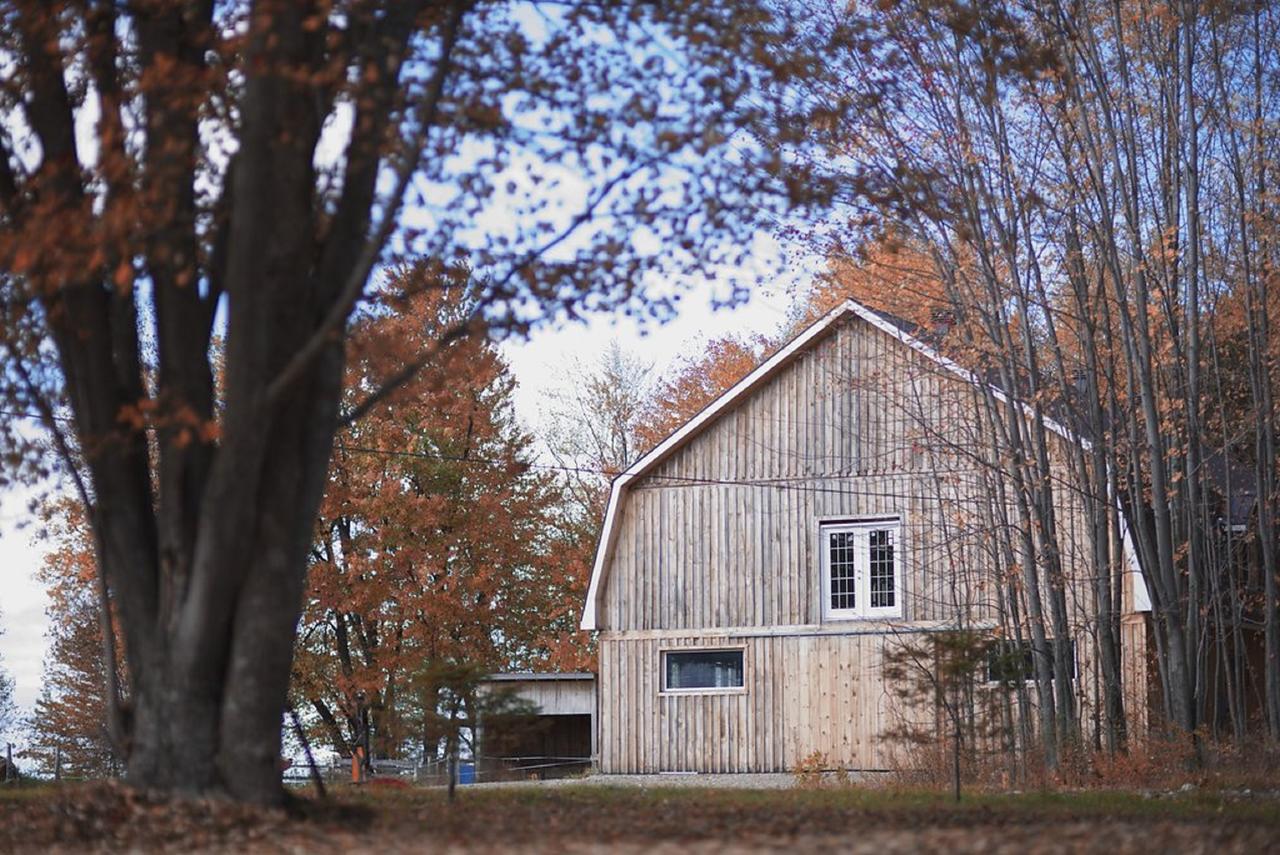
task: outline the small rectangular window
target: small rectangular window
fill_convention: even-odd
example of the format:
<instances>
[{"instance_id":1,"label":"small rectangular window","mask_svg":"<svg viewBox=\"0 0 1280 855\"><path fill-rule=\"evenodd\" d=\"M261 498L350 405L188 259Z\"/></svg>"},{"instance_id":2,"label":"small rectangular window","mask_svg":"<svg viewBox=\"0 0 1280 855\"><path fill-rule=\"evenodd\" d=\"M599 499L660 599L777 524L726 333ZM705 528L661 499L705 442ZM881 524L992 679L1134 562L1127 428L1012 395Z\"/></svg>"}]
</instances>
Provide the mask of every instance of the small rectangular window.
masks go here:
<instances>
[{"instance_id":1,"label":"small rectangular window","mask_svg":"<svg viewBox=\"0 0 1280 855\"><path fill-rule=\"evenodd\" d=\"M822 524L820 528L823 594L823 618L829 620L902 617L902 587L901 558L898 542L900 526L897 518L876 519Z\"/></svg>"},{"instance_id":2,"label":"small rectangular window","mask_svg":"<svg viewBox=\"0 0 1280 855\"><path fill-rule=\"evenodd\" d=\"M994 643L988 653L987 664L987 681L991 683L1013 683L1034 681L1036 674L1036 667L1033 644L1030 640L1019 641L1007 640ZM1073 680L1076 676L1076 651L1074 641L1068 641L1067 655L1071 663L1071 676ZM1048 656L1052 657L1056 656L1057 640L1047 639Z\"/></svg>"},{"instance_id":3,"label":"small rectangular window","mask_svg":"<svg viewBox=\"0 0 1280 855\"><path fill-rule=\"evenodd\" d=\"M664 653L665 665L664 691L739 689L744 687L743 649L724 650L668 651Z\"/></svg>"}]
</instances>

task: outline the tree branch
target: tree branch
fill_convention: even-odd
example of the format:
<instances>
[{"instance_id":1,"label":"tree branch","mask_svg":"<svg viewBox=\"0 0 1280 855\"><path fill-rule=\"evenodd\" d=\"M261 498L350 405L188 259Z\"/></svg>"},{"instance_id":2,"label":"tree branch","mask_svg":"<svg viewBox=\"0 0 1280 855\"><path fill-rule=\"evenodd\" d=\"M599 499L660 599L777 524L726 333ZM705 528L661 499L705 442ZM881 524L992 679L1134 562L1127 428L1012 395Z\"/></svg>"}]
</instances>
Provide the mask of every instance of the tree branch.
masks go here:
<instances>
[{"instance_id":1,"label":"tree branch","mask_svg":"<svg viewBox=\"0 0 1280 855\"><path fill-rule=\"evenodd\" d=\"M267 403L274 403L328 344L346 322L361 294L385 244L396 224L408 185L419 164L431 130L435 125L465 13L470 8L469 3L460 2L453 5L443 34L440 58L431 81L419 103L420 125L405 153L405 157L396 172L396 181L375 233L366 243L325 318L309 339L294 355L267 388Z\"/></svg>"},{"instance_id":2,"label":"tree branch","mask_svg":"<svg viewBox=\"0 0 1280 855\"><path fill-rule=\"evenodd\" d=\"M348 412L339 417L339 426L345 427L359 420L382 401L409 381L447 347L454 342L478 332L482 324L478 313L474 313L449 329L434 342L432 347L399 369L383 382L377 389L370 393Z\"/></svg>"}]
</instances>

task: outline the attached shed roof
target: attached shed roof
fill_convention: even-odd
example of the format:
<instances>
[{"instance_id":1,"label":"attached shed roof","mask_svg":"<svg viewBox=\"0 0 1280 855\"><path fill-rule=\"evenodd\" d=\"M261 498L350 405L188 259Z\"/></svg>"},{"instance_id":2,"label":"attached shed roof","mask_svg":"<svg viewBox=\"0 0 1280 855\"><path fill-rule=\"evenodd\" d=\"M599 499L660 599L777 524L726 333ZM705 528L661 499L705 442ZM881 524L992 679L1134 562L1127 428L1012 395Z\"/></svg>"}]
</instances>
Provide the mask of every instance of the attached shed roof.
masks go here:
<instances>
[{"instance_id":1,"label":"attached shed roof","mask_svg":"<svg viewBox=\"0 0 1280 855\"><path fill-rule=\"evenodd\" d=\"M484 678L484 682L519 682L542 681L587 681L595 679L595 674L587 672L503 672L488 675Z\"/></svg>"},{"instance_id":2,"label":"attached shed roof","mask_svg":"<svg viewBox=\"0 0 1280 855\"><path fill-rule=\"evenodd\" d=\"M794 361L845 318L859 318L924 356L958 378L974 385L988 387L999 401L1010 403L1005 393L939 352L914 334L916 327L900 319L880 313L849 298L815 322L703 409L684 425L639 459L613 480L603 526L595 557L581 624L583 630L597 630L597 609L608 565L617 535L617 520L627 486L633 481L643 476L689 442L721 414L733 407ZM1088 447L1088 440L1077 436L1055 420L1044 418L1044 425L1058 435ZM1032 413L1025 404L1019 404L1025 413Z\"/></svg>"}]
</instances>

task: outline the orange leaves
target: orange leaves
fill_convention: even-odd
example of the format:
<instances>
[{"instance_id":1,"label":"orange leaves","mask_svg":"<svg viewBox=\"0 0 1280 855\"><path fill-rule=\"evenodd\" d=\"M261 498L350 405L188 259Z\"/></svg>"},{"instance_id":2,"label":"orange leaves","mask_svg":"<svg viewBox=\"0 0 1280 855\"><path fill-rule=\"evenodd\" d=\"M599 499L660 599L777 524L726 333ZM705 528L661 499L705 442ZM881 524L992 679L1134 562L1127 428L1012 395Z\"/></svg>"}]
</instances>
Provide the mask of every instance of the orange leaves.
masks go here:
<instances>
[{"instance_id":1,"label":"orange leaves","mask_svg":"<svg viewBox=\"0 0 1280 855\"><path fill-rule=\"evenodd\" d=\"M803 316L806 322L815 320L848 297L878 311L886 312L925 328L933 326L936 312L952 308L932 260L922 248L911 245L888 233L866 243L847 256L832 256L827 275L816 282L808 297Z\"/></svg>"},{"instance_id":2,"label":"orange leaves","mask_svg":"<svg viewBox=\"0 0 1280 855\"><path fill-rule=\"evenodd\" d=\"M140 431L147 427L156 408L156 401L147 398L130 405L122 406L117 415L117 421L135 431Z\"/></svg>"},{"instance_id":3,"label":"orange leaves","mask_svg":"<svg viewBox=\"0 0 1280 855\"><path fill-rule=\"evenodd\" d=\"M314 548L295 677L295 690L353 714L356 692L378 701L384 721L398 721L404 710L387 708L412 675L435 663L465 663L487 669L585 661L575 652L588 647L584 638L574 639L577 604L586 579L586 565L564 545L556 524L559 491L550 477L530 467L533 439L517 425L510 409L514 380L491 342L479 335L459 335L472 305L459 279L427 264L401 271L376 294L375 306L357 322L350 350L347 404L352 407L412 360L427 356L425 367L337 437Z\"/></svg>"},{"instance_id":4,"label":"orange leaves","mask_svg":"<svg viewBox=\"0 0 1280 855\"><path fill-rule=\"evenodd\" d=\"M13 272L18 275L24 274L30 270L34 263L36 256L33 246L24 244L17 246L12 256L11 265Z\"/></svg>"},{"instance_id":5,"label":"orange leaves","mask_svg":"<svg viewBox=\"0 0 1280 855\"><path fill-rule=\"evenodd\" d=\"M158 399L144 398L134 403L122 406L117 414L117 423L132 431L157 431L162 433L167 440L182 449L193 442L214 443L221 436L221 428L216 419L203 419L189 404L181 403L166 407Z\"/></svg>"},{"instance_id":6,"label":"orange leaves","mask_svg":"<svg viewBox=\"0 0 1280 855\"><path fill-rule=\"evenodd\" d=\"M217 441L221 435L221 425L215 420L198 420L196 428L196 435L202 442L211 443Z\"/></svg>"},{"instance_id":7,"label":"orange leaves","mask_svg":"<svg viewBox=\"0 0 1280 855\"><path fill-rule=\"evenodd\" d=\"M641 416L637 434L645 449L658 444L735 383L755 368L765 352L772 348L772 342L762 337L746 340L733 335L707 342L702 354L685 358L678 362L659 383Z\"/></svg>"},{"instance_id":8,"label":"orange leaves","mask_svg":"<svg viewBox=\"0 0 1280 855\"><path fill-rule=\"evenodd\" d=\"M44 662L43 687L33 719L31 756L50 773L53 768L55 747L61 748L65 774L87 776L103 776L119 769L105 732L106 698L104 689L102 636L97 588L97 568L91 532L78 502L63 497L42 507L41 517L50 546L38 575L48 592L49 644ZM120 632L116 631L116 661L123 664L124 654ZM123 666L117 676L117 683L127 690Z\"/></svg>"},{"instance_id":9,"label":"orange leaves","mask_svg":"<svg viewBox=\"0 0 1280 855\"><path fill-rule=\"evenodd\" d=\"M127 290L131 286L133 279L133 269L131 264L126 260L122 260L117 266L113 275L113 282L118 290L122 292Z\"/></svg>"},{"instance_id":10,"label":"orange leaves","mask_svg":"<svg viewBox=\"0 0 1280 855\"><path fill-rule=\"evenodd\" d=\"M60 164L51 164L32 180L32 198L23 204L20 218L15 218L0 231L0 266L8 273L15 274L15 284L37 295L51 293L67 282L81 281L87 272L102 271L103 246L110 238L102 223L94 218L90 203L82 199L67 199L57 188L67 166Z\"/></svg>"}]
</instances>

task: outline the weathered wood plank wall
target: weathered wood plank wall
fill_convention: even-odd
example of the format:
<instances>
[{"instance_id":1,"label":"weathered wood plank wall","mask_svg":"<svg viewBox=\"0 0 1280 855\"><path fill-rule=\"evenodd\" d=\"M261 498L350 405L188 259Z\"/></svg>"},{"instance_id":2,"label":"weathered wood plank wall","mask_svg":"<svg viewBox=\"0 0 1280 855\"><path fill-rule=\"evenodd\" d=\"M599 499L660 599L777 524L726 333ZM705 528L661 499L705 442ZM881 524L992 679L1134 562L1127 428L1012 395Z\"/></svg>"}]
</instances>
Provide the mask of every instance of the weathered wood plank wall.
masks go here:
<instances>
[{"instance_id":1,"label":"weathered wood plank wall","mask_svg":"<svg viewBox=\"0 0 1280 855\"><path fill-rule=\"evenodd\" d=\"M833 764L853 768L886 768L893 746L879 737L904 710L893 709L879 670L883 650L899 634L945 623L992 624L997 617L995 571L1005 563L993 544L987 444L978 423L975 389L860 319L849 319L627 490L600 608L600 765L605 772L712 771L778 771L818 751ZM899 515L904 614L892 627L857 621L821 623L819 558L821 519ZM1093 652L1088 638L1092 569L1081 499L1067 488L1065 474L1056 493L1066 580L1079 657L1079 695L1085 705L1094 693ZM661 649L687 645L745 647L747 685L739 694L661 694Z\"/></svg>"},{"instance_id":2,"label":"weathered wood plank wall","mask_svg":"<svg viewBox=\"0 0 1280 855\"><path fill-rule=\"evenodd\" d=\"M879 634L815 634L806 636L696 636L601 640L601 685L610 687L601 697L600 764L605 773L708 772L767 772L791 769L814 752L821 752L835 766L859 769L887 769L892 745L874 737L890 723L894 711L878 673L885 638ZM660 685L662 651L694 647L744 649L745 690L702 694L662 693Z\"/></svg>"},{"instance_id":3,"label":"weathered wood plank wall","mask_svg":"<svg viewBox=\"0 0 1280 855\"><path fill-rule=\"evenodd\" d=\"M601 625L604 630L671 629L807 624L818 622L817 564L820 518L901 515L901 549L911 577L905 579L907 619L955 618L955 574L978 573L987 559L973 520L961 520L955 512L984 499L981 474L965 456L978 439L959 414L973 411L973 390L859 320L844 325L628 490L606 587ZM991 617L992 603L972 603L974 620Z\"/></svg>"},{"instance_id":4,"label":"weathered wood plank wall","mask_svg":"<svg viewBox=\"0 0 1280 855\"><path fill-rule=\"evenodd\" d=\"M508 691L525 701L536 705L540 715L594 715L596 704L595 696L596 686L593 680L556 680L542 679L520 680L503 679L485 683L486 690L492 692Z\"/></svg>"}]
</instances>

